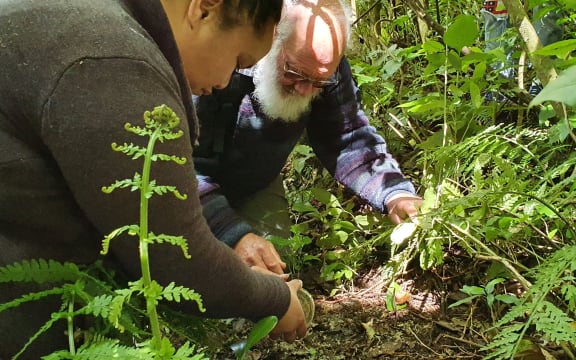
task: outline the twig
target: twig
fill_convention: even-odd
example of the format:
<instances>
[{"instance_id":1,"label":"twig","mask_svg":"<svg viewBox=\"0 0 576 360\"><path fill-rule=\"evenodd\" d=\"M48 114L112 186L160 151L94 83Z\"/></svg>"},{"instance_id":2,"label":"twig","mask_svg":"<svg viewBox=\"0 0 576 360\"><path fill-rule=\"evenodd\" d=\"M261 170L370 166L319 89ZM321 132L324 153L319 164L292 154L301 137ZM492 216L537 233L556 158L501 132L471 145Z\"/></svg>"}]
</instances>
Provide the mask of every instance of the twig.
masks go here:
<instances>
[{"instance_id":1,"label":"twig","mask_svg":"<svg viewBox=\"0 0 576 360\"><path fill-rule=\"evenodd\" d=\"M442 354L440 354L436 352L428 346L422 342L415 332L409 327L408 328L408 329L417 340L420 344L430 351L432 352L436 355L440 356Z\"/></svg>"},{"instance_id":2,"label":"twig","mask_svg":"<svg viewBox=\"0 0 576 360\"><path fill-rule=\"evenodd\" d=\"M478 344L469 340L464 339L449 335L450 334L443 333L442 332L441 337L446 337L453 340L457 341L479 348L482 346Z\"/></svg>"}]
</instances>

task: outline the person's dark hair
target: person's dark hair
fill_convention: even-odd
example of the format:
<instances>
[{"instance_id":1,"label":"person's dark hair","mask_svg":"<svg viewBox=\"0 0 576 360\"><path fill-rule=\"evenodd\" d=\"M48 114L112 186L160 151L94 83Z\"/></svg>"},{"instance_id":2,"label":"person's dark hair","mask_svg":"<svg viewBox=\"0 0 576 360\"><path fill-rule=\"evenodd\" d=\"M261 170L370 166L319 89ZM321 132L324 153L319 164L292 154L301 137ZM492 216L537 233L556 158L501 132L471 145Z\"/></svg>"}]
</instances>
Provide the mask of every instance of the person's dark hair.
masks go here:
<instances>
[{"instance_id":1,"label":"person's dark hair","mask_svg":"<svg viewBox=\"0 0 576 360\"><path fill-rule=\"evenodd\" d=\"M281 16L283 4L283 0L224 0L221 9L221 28L228 29L247 23L251 24L258 34L267 25L271 22L278 23Z\"/></svg>"}]
</instances>

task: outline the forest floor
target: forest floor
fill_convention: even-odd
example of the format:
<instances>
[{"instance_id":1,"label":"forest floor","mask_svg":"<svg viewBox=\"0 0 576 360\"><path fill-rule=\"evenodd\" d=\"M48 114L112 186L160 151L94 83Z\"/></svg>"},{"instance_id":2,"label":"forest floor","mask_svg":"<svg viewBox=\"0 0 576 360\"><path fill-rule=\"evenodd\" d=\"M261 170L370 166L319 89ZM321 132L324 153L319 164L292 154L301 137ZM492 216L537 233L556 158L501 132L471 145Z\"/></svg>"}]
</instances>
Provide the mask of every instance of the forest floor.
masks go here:
<instances>
[{"instance_id":1,"label":"forest floor","mask_svg":"<svg viewBox=\"0 0 576 360\"><path fill-rule=\"evenodd\" d=\"M446 304L466 296L457 290L447 292L445 284L440 284L438 278L427 273L406 275L404 279L396 279L401 288L394 295L393 305L387 291L387 283L378 270L367 270L365 274L358 277L354 289L328 297L323 289L307 288L315 300L315 317L308 331L307 337L291 344L266 338L254 347L249 354L249 360L282 359L315 359L319 360L360 359L481 359L485 354L479 350L487 342L481 334L490 326L489 314L479 309L465 305L446 310ZM219 359L235 359L232 354L223 354L215 355Z\"/></svg>"}]
</instances>

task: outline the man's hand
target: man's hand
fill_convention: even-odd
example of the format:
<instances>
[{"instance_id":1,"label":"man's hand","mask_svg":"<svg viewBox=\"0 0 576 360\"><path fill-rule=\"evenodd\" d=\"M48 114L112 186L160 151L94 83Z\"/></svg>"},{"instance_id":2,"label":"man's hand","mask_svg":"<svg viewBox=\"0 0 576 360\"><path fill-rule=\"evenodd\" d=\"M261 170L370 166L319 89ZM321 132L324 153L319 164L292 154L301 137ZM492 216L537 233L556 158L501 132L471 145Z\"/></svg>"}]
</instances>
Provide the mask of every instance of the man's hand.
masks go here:
<instances>
[{"instance_id":1,"label":"man's hand","mask_svg":"<svg viewBox=\"0 0 576 360\"><path fill-rule=\"evenodd\" d=\"M276 339L281 338L288 342L292 342L299 338L302 338L306 336L307 329L305 321L305 316L298 298L297 295L297 291L302 288L302 280L292 280L287 283L291 293L291 299L289 307L287 311L270 334L270 337Z\"/></svg>"},{"instance_id":2,"label":"man's hand","mask_svg":"<svg viewBox=\"0 0 576 360\"><path fill-rule=\"evenodd\" d=\"M393 197L386 205L388 210L388 215L394 224L399 224L403 222L406 218L416 219L418 215L418 208L422 205L423 199L419 197L415 196L403 195Z\"/></svg>"},{"instance_id":3,"label":"man's hand","mask_svg":"<svg viewBox=\"0 0 576 360\"><path fill-rule=\"evenodd\" d=\"M278 253L272 244L264 238L252 233L248 233L241 238L234 248L234 250L239 257L249 266L255 266L266 269L277 274L283 274L286 267L286 263L282 261Z\"/></svg>"}]
</instances>

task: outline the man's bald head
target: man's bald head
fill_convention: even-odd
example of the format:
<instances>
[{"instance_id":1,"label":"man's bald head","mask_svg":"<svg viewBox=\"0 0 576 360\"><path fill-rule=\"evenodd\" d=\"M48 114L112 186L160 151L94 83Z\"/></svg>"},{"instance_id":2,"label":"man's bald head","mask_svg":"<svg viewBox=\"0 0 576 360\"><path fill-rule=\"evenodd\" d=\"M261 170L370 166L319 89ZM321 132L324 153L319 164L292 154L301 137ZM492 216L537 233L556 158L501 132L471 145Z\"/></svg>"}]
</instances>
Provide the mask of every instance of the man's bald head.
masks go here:
<instances>
[{"instance_id":1,"label":"man's bald head","mask_svg":"<svg viewBox=\"0 0 576 360\"><path fill-rule=\"evenodd\" d=\"M270 52L257 66L254 75L255 90L254 95L258 100L262 110L268 117L288 121L298 121L303 114L307 112L314 98L318 96L324 87L337 85L339 80L337 70L346 48L350 31L350 16L351 12L343 0L285 0L285 9L280 22L276 29L276 36Z\"/></svg>"},{"instance_id":2,"label":"man's bald head","mask_svg":"<svg viewBox=\"0 0 576 360\"><path fill-rule=\"evenodd\" d=\"M317 61L319 65L326 65L330 68L329 64L338 63L346 48L350 32L350 11L347 5L341 0L285 0L286 7L281 21L277 28L276 40L282 42L285 47L289 49L290 53L297 58Z\"/></svg>"}]
</instances>

